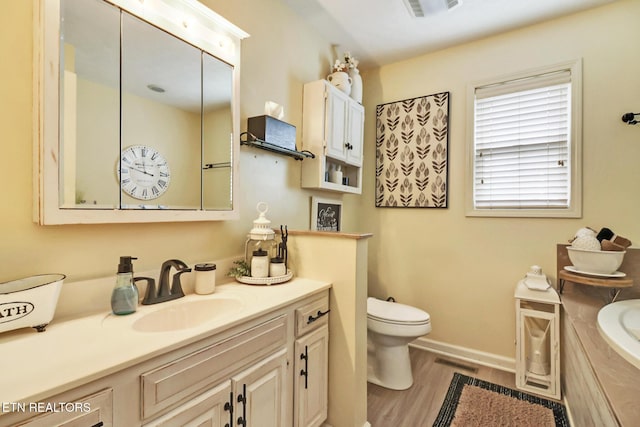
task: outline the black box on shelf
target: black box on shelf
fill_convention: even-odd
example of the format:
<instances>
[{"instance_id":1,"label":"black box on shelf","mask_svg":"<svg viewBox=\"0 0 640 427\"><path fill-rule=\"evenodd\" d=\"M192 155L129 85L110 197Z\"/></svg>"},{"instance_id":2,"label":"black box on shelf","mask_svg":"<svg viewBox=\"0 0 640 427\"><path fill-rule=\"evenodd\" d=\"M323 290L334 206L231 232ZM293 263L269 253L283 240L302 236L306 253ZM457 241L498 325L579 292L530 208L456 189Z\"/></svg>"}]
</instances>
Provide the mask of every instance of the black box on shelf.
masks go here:
<instances>
[{"instance_id":1,"label":"black box on shelf","mask_svg":"<svg viewBox=\"0 0 640 427\"><path fill-rule=\"evenodd\" d=\"M251 134L256 138L277 146L291 150L296 150L296 128L292 125L267 115L248 118L248 122L247 131L251 140Z\"/></svg>"}]
</instances>

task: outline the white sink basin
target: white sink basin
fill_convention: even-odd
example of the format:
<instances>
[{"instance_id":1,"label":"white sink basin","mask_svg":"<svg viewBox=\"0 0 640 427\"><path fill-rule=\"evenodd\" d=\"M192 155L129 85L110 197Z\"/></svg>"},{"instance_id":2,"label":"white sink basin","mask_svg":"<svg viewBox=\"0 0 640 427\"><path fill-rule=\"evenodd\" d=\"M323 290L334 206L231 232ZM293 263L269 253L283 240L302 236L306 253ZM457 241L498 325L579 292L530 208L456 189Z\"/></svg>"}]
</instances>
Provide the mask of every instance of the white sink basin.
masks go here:
<instances>
[{"instance_id":1,"label":"white sink basin","mask_svg":"<svg viewBox=\"0 0 640 427\"><path fill-rule=\"evenodd\" d=\"M133 329L140 332L165 332L186 329L196 327L204 323L227 316L242 309L243 304L240 299L225 297L212 299L195 300L177 303L167 307L145 314L134 322L132 326Z\"/></svg>"},{"instance_id":2,"label":"white sink basin","mask_svg":"<svg viewBox=\"0 0 640 427\"><path fill-rule=\"evenodd\" d=\"M640 299L635 299L615 302L604 307L599 311L597 319L598 328L601 334L611 347L624 358L638 368L640 368Z\"/></svg>"}]
</instances>

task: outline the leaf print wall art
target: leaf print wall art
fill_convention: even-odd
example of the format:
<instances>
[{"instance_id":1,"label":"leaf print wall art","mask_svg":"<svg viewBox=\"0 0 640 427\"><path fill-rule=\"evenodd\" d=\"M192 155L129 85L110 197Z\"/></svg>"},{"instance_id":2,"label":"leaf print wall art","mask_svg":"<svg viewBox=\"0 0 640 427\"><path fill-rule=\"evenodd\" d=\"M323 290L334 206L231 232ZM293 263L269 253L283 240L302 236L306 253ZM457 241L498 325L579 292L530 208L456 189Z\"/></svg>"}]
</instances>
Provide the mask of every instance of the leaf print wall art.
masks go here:
<instances>
[{"instance_id":1,"label":"leaf print wall art","mask_svg":"<svg viewBox=\"0 0 640 427\"><path fill-rule=\"evenodd\" d=\"M398 207L447 208L448 180L448 140L449 118L449 91L436 94L376 106L376 166L375 199L376 207Z\"/></svg>"}]
</instances>

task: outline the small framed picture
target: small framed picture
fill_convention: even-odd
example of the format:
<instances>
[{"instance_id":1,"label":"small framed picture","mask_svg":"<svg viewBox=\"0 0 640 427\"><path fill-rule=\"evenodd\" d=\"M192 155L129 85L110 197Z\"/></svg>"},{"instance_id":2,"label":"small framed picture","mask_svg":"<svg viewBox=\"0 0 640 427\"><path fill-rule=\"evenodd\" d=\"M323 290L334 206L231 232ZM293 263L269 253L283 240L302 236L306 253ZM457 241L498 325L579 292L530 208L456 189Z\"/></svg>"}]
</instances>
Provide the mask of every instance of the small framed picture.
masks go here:
<instances>
[{"instance_id":1,"label":"small framed picture","mask_svg":"<svg viewBox=\"0 0 640 427\"><path fill-rule=\"evenodd\" d=\"M312 197L311 200L312 205L311 212L311 230L324 231L330 231L337 232L341 231L342 205L342 201L338 200L318 197Z\"/></svg>"}]
</instances>

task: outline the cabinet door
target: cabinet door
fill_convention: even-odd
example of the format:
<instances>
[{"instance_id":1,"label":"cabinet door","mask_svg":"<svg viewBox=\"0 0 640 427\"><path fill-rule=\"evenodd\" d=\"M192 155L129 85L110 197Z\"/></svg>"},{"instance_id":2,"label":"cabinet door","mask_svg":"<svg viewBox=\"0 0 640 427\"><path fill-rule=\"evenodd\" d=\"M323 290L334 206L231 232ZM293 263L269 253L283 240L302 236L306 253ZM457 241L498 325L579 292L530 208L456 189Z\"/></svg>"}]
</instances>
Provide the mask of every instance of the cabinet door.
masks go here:
<instances>
[{"instance_id":1,"label":"cabinet door","mask_svg":"<svg viewBox=\"0 0 640 427\"><path fill-rule=\"evenodd\" d=\"M213 388L182 405L175 410L158 419L146 424L145 427L176 426L196 427L200 426L223 427L232 425L231 398L231 382L228 380L223 383Z\"/></svg>"},{"instance_id":2,"label":"cabinet door","mask_svg":"<svg viewBox=\"0 0 640 427\"><path fill-rule=\"evenodd\" d=\"M327 86L326 101L326 116L325 120L326 132L327 155L336 159L342 160L346 160L346 133L347 117L350 99L347 95L335 88Z\"/></svg>"},{"instance_id":3,"label":"cabinet door","mask_svg":"<svg viewBox=\"0 0 640 427\"><path fill-rule=\"evenodd\" d=\"M287 368L286 348L280 351L236 375L232 379L235 403L235 412L234 417L236 421L235 425L246 427L278 427L285 426L288 403L290 399L285 387Z\"/></svg>"},{"instance_id":4,"label":"cabinet door","mask_svg":"<svg viewBox=\"0 0 640 427\"><path fill-rule=\"evenodd\" d=\"M295 384L294 415L294 427L318 427L327 419L328 397L328 341L329 337L328 326L324 326L295 341L295 374L297 378Z\"/></svg>"},{"instance_id":5,"label":"cabinet door","mask_svg":"<svg viewBox=\"0 0 640 427\"><path fill-rule=\"evenodd\" d=\"M363 144L364 122L364 107L354 102L350 102L348 112L348 125L346 130L347 157L346 162L357 166L362 166Z\"/></svg>"}]
</instances>

